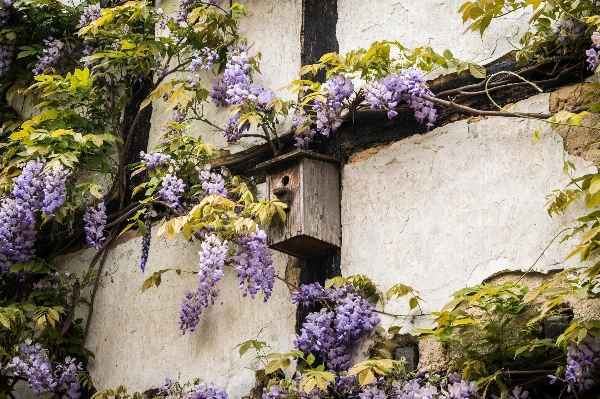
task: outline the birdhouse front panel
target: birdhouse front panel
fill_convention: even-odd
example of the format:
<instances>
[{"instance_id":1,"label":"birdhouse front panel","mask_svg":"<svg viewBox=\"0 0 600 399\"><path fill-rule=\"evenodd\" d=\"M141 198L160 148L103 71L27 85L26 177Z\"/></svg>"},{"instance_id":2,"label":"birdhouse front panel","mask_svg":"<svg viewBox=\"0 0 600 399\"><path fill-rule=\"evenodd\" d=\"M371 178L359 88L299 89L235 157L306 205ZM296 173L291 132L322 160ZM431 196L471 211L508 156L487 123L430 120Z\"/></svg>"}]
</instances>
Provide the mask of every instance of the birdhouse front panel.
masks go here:
<instances>
[{"instance_id":1,"label":"birdhouse front panel","mask_svg":"<svg viewBox=\"0 0 600 399\"><path fill-rule=\"evenodd\" d=\"M332 158L304 151L296 151L283 157L267 166L267 187L270 199L278 199L288 205L286 222L275 218L267 230L268 245L272 248L304 259L319 255L341 246L340 187L339 165L338 161Z\"/></svg>"}]
</instances>

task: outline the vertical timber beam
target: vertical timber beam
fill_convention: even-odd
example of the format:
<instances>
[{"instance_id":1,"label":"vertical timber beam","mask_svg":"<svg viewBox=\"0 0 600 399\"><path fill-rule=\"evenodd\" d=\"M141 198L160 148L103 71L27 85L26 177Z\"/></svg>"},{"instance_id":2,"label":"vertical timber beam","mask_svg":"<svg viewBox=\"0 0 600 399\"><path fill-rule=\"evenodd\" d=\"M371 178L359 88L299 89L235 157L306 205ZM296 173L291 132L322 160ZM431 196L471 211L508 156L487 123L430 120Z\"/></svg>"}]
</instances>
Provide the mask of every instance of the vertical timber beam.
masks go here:
<instances>
[{"instance_id":1,"label":"vertical timber beam","mask_svg":"<svg viewBox=\"0 0 600 399\"><path fill-rule=\"evenodd\" d=\"M336 33L336 28L338 17L337 8L337 0L303 0L303 14L301 36L302 55L301 56L302 65L317 63L323 54L333 52L339 52L339 46ZM324 71L320 71L316 77L316 81L325 82L325 75Z\"/></svg>"},{"instance_id":2,"label":"vertical timber beam","mask_svg":"<svg viewBox=\"0 0 600 399\"><path fill-rule=\"evenodd\" d=\"M152 112L152 105L147 106L140 112L139 109L143 101L151 94L153 84L152 75L139 82L135 81L132 85L132 97L125 108L124 117L125 132L129 131L135 120L139 111L140 116L132 133L133 137L125 157L125 163L126 165L140 161L140 151L147 151L151 126ZM144 181L146 177L144 173L133 176L127 171L128 178L125 182L126 186L125 192L126 198L126 202L132 200L133 189ZM123 140L127 140L126 136Z\"/></svg>"},{"instance_id":3,"label":"vertical timber beam","mask_svg":"<svg viewBox=\"0 0 600 399\"><path fill-rule=\"evenodd\" d=\"M338 7L337 0L303 0L303 16L301 36L302 53L301 60L303 65L317 63L323 54L339 51L336 28L338 17L337 11ZM315 282L323 283L328 279L340 275L340 264L341 254L339 249L330 252L301 262L300 284L309 284ZM311 146L316 152L341 158L341 142L338 134L333 134L329 139L323 136ZM318 309L308 309L298 307L296 329L299 333L300 328L308 313ZM325 73L321 71L313 78L323 83L325 80Z\"/></svg>"},{"instance_id":4,"label":"vertical timber beam","mask_svg":"<svg viewBox=\"0 0 600 399\"><path fill-rule=\"evenodd\" d=\"M151 94L153 86L153 74L151 74L139 82L136 78L132 83L132 96L125 108L123 122L125 127L124 132L129 132L139 111L140 116L132 133L133 136L129 148L126 149L125 164L128 165L140 161L140 151L147 151L151 127L152 113L152 104L148 105L140 112L139 110L143 101ZM133 189L144 181L146 177L146 172L132 176L127 172L128 177L125 181L125 200L128 201L132 200ZM155 7L155 0L150 0L151 5ZM154 26L149 33L155 34ZM127 136L122 138L127 141Z\"/></svg>"}]
</instances>

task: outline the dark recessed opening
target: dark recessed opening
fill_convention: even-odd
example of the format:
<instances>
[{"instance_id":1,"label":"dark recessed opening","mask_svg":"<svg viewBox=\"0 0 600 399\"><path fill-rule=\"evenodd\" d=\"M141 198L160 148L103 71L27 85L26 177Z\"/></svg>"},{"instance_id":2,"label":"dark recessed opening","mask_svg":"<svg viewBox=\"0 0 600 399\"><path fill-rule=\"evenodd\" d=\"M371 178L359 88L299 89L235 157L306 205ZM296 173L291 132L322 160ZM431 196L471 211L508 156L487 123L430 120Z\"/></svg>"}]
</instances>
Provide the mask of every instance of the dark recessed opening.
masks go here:
<instances>
[{"instance_id":1,"label":"dark recessed opening","mask_svg":"<svg viewBox=\"0 0 600 399\"><path fill-rule=\"evenodd\" d=\"M288 177L287 175L282 178L282 182L281 180L283 186L287 186L289 183L289 179L290 181L289 175Z\"/></svg>"}]
</instances>

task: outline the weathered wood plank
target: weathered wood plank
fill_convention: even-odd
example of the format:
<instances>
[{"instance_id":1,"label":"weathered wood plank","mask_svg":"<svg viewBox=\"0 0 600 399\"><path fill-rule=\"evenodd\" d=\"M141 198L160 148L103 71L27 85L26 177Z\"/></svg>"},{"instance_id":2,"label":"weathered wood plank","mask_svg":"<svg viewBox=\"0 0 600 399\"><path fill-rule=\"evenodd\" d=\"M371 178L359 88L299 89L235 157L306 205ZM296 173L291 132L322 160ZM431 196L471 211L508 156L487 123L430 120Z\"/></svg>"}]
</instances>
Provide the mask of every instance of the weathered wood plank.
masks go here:
<instances>
[{"instance_id":1,"label":"weathered wood plank","mask_svg":"<svg viewBox=\"0 0 600 399\"><path fill-rule=\"evenodd\" d=\"M288 203L287 219L284 223L277 219L267 229L267 243L271 248L305 259L313 257L341 246L340 185L339 162L332 162L333 158L309 154L300 158L287 156L267 163L267 187L269 200L277 198Z\"/></svg>"}]
</instances>

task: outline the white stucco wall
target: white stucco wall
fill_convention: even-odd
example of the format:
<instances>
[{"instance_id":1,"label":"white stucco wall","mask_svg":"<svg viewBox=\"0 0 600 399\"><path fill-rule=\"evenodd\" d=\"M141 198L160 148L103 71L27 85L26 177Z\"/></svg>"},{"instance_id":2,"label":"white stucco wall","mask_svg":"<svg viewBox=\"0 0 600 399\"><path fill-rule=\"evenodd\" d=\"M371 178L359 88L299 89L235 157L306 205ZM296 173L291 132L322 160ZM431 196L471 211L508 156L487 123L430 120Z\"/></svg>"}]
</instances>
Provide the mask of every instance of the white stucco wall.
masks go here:
<instances>
[{"instance_id":1,"label":"white stucco wall","mask_svg":"<svg viewBox=\"0 0 600 399\"><path fill-rule=\"evenodd\" d=\"M492 22L482 37L476 32L463 33L468 24L462 25L462 15L457 12L465 0L424 0L420 1L404 0L381 0L375 1L347 0L338 0L338 12L337 35L341 54L359 47L367 48L374 41L389 40L397 40L403 45L410 48L429 45L441 54L444 49L450 49L456 57L464 61L486 63L498 58L515 49L513 45L518 46L518 40L525 31L531 10L514 12Z\"/></svg>"},{"instance_id":2,"label":"white stucco wall","mask_svg":"<svg viewBox=\"0 0 600 399\"><path fill-rule=\"evenodd\" d=\"M550 218L545 208L545 196L554 190L564 187L569 178L563 174L563 153L560 137L548 132L534 145L531 135L538 122L515 118L489 118L473 123L462 121L443 126L427 133L396 142L367 158L368 154L356 154L343 169L342 218L343 239L341 269L344 275L367 273L385 290L395 283L407 284L418 290L425 301L422 305L424 312L437 311L449 300L451 293L466 286L478 284L491 275L504 270L527 270L555 236L581 210L571 211L563 216ZM562 267L563 260L570 251L568 244L558 245L558 239L533 268L543 272ZM541 94L519 104L517 109L530 112L547 112L549 95ZM408 314L407 298L389 303L386 310L393 313ZM418 318L414 325L409 318L399 320L409 331L413 325L428 326L429 318ZM570 157L582 174L588 163L577 157Z\"/></svg>"},{"instance_id":3,"label":"white stucco wall","mask_svg":"<svg viewBox=\"0 0 600 399\"><path fill-rule=\"evenodd\" d=\"M240 22L240 36L247 39L251 57L261 53L260 68L262 74L253 74L254 82L275 91L276 95L287 101L296 97L286 90L278 90L298 78L298 72L301 66L300 34L302 25L302 0L241 0L237 1L246 7L249 16ZM234 153L262 143L259 138L244 138L236 143L228 143L222 132L202 122L194 122L190 129L194 134L201 135L205 141ZM149 140L149 150L155 145L162 132L161 125L167 122L172 116L172 110L164 111L164 102L160 100L153 103L152 127ZM218 126L224 125L232 115L229 110L215 107L210 100L203 106L206 118ZM176 11L178 0L156 3L168 12L172 13ZM215 76L211 73L203 73L202 78L206 88L210 88L210 83ZM288 132L291 118L286 121L282 120L279 133ZM228 8L229 0L219 2L224 8ZM181 75L187 76L188 72Z\"/></svg>"}]
</instances>

